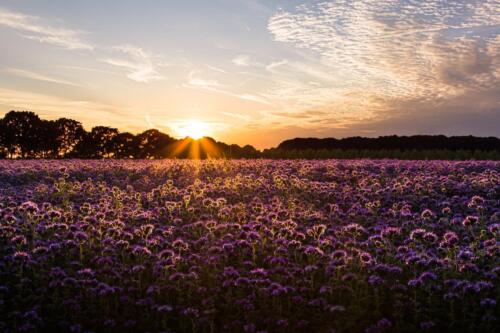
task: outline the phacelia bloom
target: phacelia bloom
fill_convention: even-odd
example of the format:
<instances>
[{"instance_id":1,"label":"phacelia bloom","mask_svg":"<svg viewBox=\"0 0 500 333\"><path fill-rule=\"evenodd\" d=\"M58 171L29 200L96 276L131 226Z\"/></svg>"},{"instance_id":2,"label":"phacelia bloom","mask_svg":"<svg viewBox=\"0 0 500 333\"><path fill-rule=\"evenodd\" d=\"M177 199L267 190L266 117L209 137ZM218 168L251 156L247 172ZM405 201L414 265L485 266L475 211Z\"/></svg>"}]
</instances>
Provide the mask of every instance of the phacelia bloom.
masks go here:
<instances>
[{"instance_id":1,"label":"phacelia bloom","mask_svg":"<svg viewBox=\"0 0 500 333\"><path fill-rule=\"evenodd\" d=\"M171 312L173 311L173 307L170 305L160 305L156 307L156 311L160 313L166 313Z\"/></svg>"},{"instance_id":2,"label":"phacelia bloom","mask_svg":"<svg viewBox=\"0 0 500 333\"><path fill-rule=\"evenodd\" d=\"M413 240L417 240L421 239L426 232L427 232L426 230L421 228L417 228L417 229L412 230L410 234L410 239Z\"/></svg>"},{"instance_id":3,"label":"phacelia bloom","mask_svg":"<svg viewBox=\"0 0 500 333\"><path fill-rule=\"evenodd\" d=\"M258 276L265 276L263 277L267 276L267 271L265 269L261 268L255 268L257 269L253 269L250 273L253 275Z\"/></svg>"},{"instance_id":4,"label":"phacelia bloom","mask_svg":"<svg viewBox=\"0 0 500 333\"><path fill-rule=\"evenodd\" d=\"M426 232L422 237L424 241L428 243L433 244L438 240L438 236L435 233L431 232Z\"/></svg>"},{"instance_id":5,"label":"phacelia bloom","mask_svg":"<svg viewBox=\"0 0 500 333\"><path fill-rule=\"evenodd\" d=\"M419 280L422 281L433 280L437 280L437 275L432 272L428 271L424 272L420 275Z\"/></svg>"},{"instance_id":6,"label":"phacelia bloom","mask_svg":"<svg viewBox=\"0 0 500 333\"><path fill-rule=\"evenodd\" d=\"M251 323L244 325L243 328L244 332L252 333L255 332L256 328L255 324Z\"/></svg>"},{"instance_id":7,"label":"phacelia bloom","mask_svg":"<svg viewBox=\"0 0 500 333\"><path fill-rule=\"evenodd\" d=\"M310 246L306 246L304 249L304 253L307 255L312 255L323 256L324 254L324 252L320 249L318 247Z\"/></svg>"},{"instance_id":8,"label":"phacelia bloom","mask_svg":"<svg viewBox=\"0 0 500 333\"><path fill-rule=\"evenodd\" d=\"M475 208L479 206L484 204L485 200L481 197L476 195L477 196L473 196L469 202L468 205L469 208Z\"/></svg>"},{"instance_id":9,"label":"phacelia bloom","mask_svg":"<svg viewBox=\"0 0 500 333\"><path fill-rule=\"evenodd\" d=\"M405 205L401 208L400 213L402 217L410 217L412 216L411 207L412 206L406 205Z\"/></svg>"},{"instance_id":10,"label":"phacelia bloom","mask_svg":"<svg viewBox=\"0 0 500 333\"><path fill-rule=\"evenodd\" d=\"M391 328L392 327L392 323L388 319L384 318L380 320L375 324L369 327L365 330L365 333L380 333L385 332Z\"/></svg>"},{"instance_id":11,"label":"phacelia bloom","mask_svg":"<svg viewBox=\"0 0 500 333\"><path fill-rule=\"evenodd\" d=\"M429 220L436 216L435 215L434 212L429 209L424 209L421 214L421 218L425 220Z\"/></svg>"},{"instance_id":12,"label":"phacelia bloom","mask_svg":"<svg viewBox=\"0 0 500 333\"><path fill-rule=\"evenodd\" d=\"M494 235L498 237L499 235L500 237L500 223L495 223L488 226L488 231Z\"/></svg>"},{"instance_id":13,"label":"phacelia bloom","mask_svg":"<svg viewBox=\"0 0 500 333\"><path fill-rule=\"evenodd\" d=\"M335 251L331 253L331 258L334 259L342 259L347 257L347 252L344 250L335 250Z\"/></svg>"},{"instance_id":14,"label":"phacelia bloom","mask_svg":"<svg viewBox=\"0 0 500 333\"><path fill-rule=\"evenodd\" d=\"M95 274L93 270L89 268L85 268L78 271L77 274L83 278L92 278L96 275Z\"/></svg>"},{"instance_id":15,"label":"phacelia bloom","mask_svg":"<svg viewBox=\"0 0 500 333\"><path fill-rule=\"evenodd\" d=\"M384 280L379 276L375 275L370 275L368 279L368 283L371 285L379 285L383 284Z\"/></svg>"},{"instance_id":16,"label":"phacelia bloom","mask_svg":"<svg viewBox=\"0 0 500 333\"><path fill-rule=\"evenodd\" d=\"M189 307L181 311L181 314L187 317L190 317L195 318L199 317L199 313L200 314L198 309L191 307Z\"/></svg>"},{"instance_id":17,"label":"phacelia bloom","mask_svg":"<svg viewBox=\"0 0 500 333\"><path fill-rule=\"evenodd\" d=\"M340 305L331 305L327 307L327 311L329 311L331 313L339 312L343 312L347 309L344 306Z\"/></svg>"},{"instance_id":18,"label":"phacelia bloom","mask_svg":"<svg viewBox=\"0 0 500 333\"><path fill-rule=\"evenodd\" d=\"M485 298L481 300L480 303L481 306L495 306L497 303L497 301L493 299L489 298Z\"/></svg>"},{"instance_id":19,"label":"phacelia bloom","mask_svg":"<svg viewBox=\"0 0 500 333\"><path fill-rule=\"evenodd\" d=\"M367 252L363 252L359 254L359 258L362 263L365 264L371 264L373 262L373 258L371 254Z\"/></svg>"},{"instance_id":20,"label":"phacelia bloom","mask_svg":"<svg viewBox=\"0 0 500 333\"><path fill-rule=\"evenodd\" d=\"M381 233L380 233L383 238L391 238L397 236L401 234L401 228L395 227L384 227L386 228L382 229Z\"/></svg>"},{"instance_id":21,"label":"phacelia bloom","mask_svg":"<svg viewBox=\"0 0 500 333\"><path fill-rule=\"evenodd\" d=\"M366 233L366 230L360 225L355 223L351 223L351 224L344 226L343 229L346 232L355 235L360 235Z\"/></svg>"},{"instance_id":22,"label":"phacelia bloom","mask_svg":"<svg viewBox=\"0 0 500 333\"><path fill-rule=\"evenodd\" d=\"M82 242L87 240L88 239L88 235L84 232L80 231L76 231L78 232L75 232L73 236L74 236L75 239Z\"/></svg>"},{"instance_id":23,"label":"phacelia bloom","mask_svg":"<svg viewBox=\"0 0 500 333\"><path fill-rule=\"evenodd\" d=\"M18 235L11 238L11 242L16 244L19 245L25 245L27 242L26 237L25 237L22 235Z\"/></svg>"},{"instance_id":24,"label":"phacelia bloom","mask_svg":"<svg viewBox=\"0 0 500 333\"><path fill-rule=\"evenodd\" d=\"M16 251L12 256L14 260L25 262L31 259L31 257L27 252L21 251Z\"/></svg>"},{"instance_id":25,"label":"phacelia bloom","mask_svg":"<svg viewBox=\"0 0 500 333\"><path fill-rule=\"evenodd\" d=\"M407 284L409 285L407 286L414 287L419 285L423 282L419 279L410 279Z\"/></svg>"},{"instance_id":26,"label":"phacelia bloom","mask_svg":"<svg viewBox=\"0 0 500 333\"><path fill-rule=\"evenodd\" d=\"M422 330L426 330L430 329L435 326L435 323L432 321L425 321L420 323L420 327Z\"/></svg>"},{"instance_id":27,"label":"phacelia bloom","mask_svg":"<svg viewBox=\"0 0 500 333\"><path fill-rule=\"evenodd\" d=\"M39 211L38 206L35 202L30 201L26 201L28 202L25 202L21 205L22 209L28 213L33 214Z\"/></svg>"},{"instance_id":28,"label":"phacelia bloom","mask_svg":"<svg viewBox=\"0 0 500 333\"><path fill-rule=\"evenodd\" d=\"M448 244L453 245L457 243L458 242L458 238L457 234L451 231L447 232L443 235L443 238Z\"/></svg>"},{"instance_id":29,"label":"phacelia bloom","mask_svg":"<svg viewBox=\"0 0 500 333\"><path fill-rule=\"evenodd\" d=\"M143 256L148 257L152 255L152 252L147 247L143 246L134 246L132 249L132 253L135 255L139 256Z\"/></svg>"},{"instance_id":30,"label":"phacelia bloom","mask_svg":"<svg viewBox=\"0 0 500 333\"><path fill-rule=\"evenodd\" d=\"M466 227L469 227L477 223L479 219L477 216L468 215L462 222L462 225Z\"/></svg>"}]
</instances>

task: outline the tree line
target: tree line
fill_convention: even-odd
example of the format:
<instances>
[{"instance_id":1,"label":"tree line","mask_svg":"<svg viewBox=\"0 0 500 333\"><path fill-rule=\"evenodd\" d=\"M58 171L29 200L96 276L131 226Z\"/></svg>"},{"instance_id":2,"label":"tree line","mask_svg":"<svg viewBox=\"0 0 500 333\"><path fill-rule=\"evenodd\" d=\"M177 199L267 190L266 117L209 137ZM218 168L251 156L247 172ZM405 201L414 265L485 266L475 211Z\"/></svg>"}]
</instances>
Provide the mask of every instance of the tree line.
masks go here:
<instances>
[{"instance_id":1,"label":"tree line","mask_svg":"<svg viewBox=\"0 0 500 333\"><path fill-rule=\"evenodd\" d=\"M273 148L264 150L261 154L262 158L277 159L388 159L411 160L500 160L500 151L496 150L468 150L460 149L456 150L440 149L426 149L422 150L412 149L382 149L378 150L370 149L284 149Z\"/></svg>"},{"instance_id":2,"label":"tree line","mask_svg":"<svg viewBox=\"0 0 500 333\"><path fill-rule=\"evenodd\" d=\"M294 150L345 150L352 149L376 151L384 150L391 151L415 150L419 151L428 150L444 150L455 151L459 150L500 151L500 139L493 137L455 136L448 137L443 135L424 135L402 136L391 135L393 136L382 136L377 138L355 137L350 137L341 139L329 138L320 139L318 138L299 138L283 141L277 148L281 150L289 151Z\"/></svg>"},{"instance_id":3,"label":"tree line","mask_svg":"<svg viewBox=\"0 0 500 333\"><path fill-rule=\"evenodd\" d=\"M150 129L138 134L122 132L115 128L104 126L95 126L90 131L86 131L80 122L66 118L62 118L55 120L43 120L33 112L27 111L10 111L0 121L0 158L75 158L98 159L106 158L135 159L157 159L173 157L182 158L205 158L209 157L222 158L258 157L259 152L252 146L248 145L241 147L237 145L228 145L207 137L196 141L190 138L176 139L156 129Z\"/></svg>"},{"instance_id":4,"label":"tree line","mask_svg":"<svg viewBox=\"0 0 500 333\"><path fill-rule=\"evenodd\" d=\"M448 137L443 135L424 135L402 136L391 135L374 138L358 137L350 137L341 139L329 138L297 138L284 141L275 148L262 151L262 155L267 158L312 159L325 159L329 158L344 159L371 158L377 159L382 158L416 160L428 159L433 160L500 160L500 139L493 137L455 136Z\"/></svg>"},{"instance_id":5,"label":"tree line","mask_svg":"<svg viewBox=\"0 0 500 333\"><path fill-rule=\"evenodd\" d=\"M458 136L448 137L443 135L385 136L376 138L354 137L339 139L298 138L284 141L278 147L259 151L247 144L243 147L234 144L230 145L220 142L208 137L196 140L190 138L176 139L156 129L150 129L138 134L122 132L115 128L104 126L96 126L87 132L79 121L66 118L54 120L44 120L32 111L9 111L0 121L0 158L83 158L92 159L113 158L128 159L195 158L301 158L310 159L333 158L384 158L407 159L481 159L500 160L500 139L493 137Z\"/></svg>"}]
</instances>

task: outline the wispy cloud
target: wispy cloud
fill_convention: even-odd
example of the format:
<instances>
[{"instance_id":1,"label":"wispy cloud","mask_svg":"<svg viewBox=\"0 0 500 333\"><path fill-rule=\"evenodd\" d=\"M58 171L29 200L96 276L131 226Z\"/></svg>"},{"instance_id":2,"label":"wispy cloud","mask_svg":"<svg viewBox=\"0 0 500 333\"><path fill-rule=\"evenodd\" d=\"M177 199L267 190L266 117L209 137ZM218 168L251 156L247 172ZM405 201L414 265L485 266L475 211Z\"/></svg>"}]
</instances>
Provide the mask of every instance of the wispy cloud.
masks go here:
<instances>
[{"instance_id":1,"label":"wispy cloud","mask_svg":"<svg viewBox=\"0 0 500 333\"><path fill-rule=\"evenodd\" d=\"M115 58L113 57L103 58L102 61L111 65L126 68L128 71L127 77L132 80L145 83L165 79L157 70L157 66L161 66L155 56L138 47L128 44L113 47L112 50L118 53L122 54L122 56Z\"/></svg>"},{"instance_id":2,"label":"wispy cloud","mask_svg":"<svg viewBox=\"0 0 500 333\"><path fill-rule=\"evenodd\" d=\"M58 67L65 69L82 71L89 72L94 72L99 73L117 75L121 75L118 73L113 71L100 69L101 68L96 68L80 66L64 65Z\"/></svg>"},{"instance_id":3,"label":"wispy cloud","mask_svg":"<svg viewBox=\"0 0 500 333\"><path fill-rule=\"evenodd\" d=\"M188 76L188 84L191 86L203 88L210 88L223 87L223 85L218 82L219 81L213 80L209 80L202 78L198 75L196 71L191 71Z\"/></svg>"},{"instance_id":4,"label":"wispy cloud","mask_svg":"<svg viewBox=\"0 0 500 333\"><path fill-rule=\"evenodd\" d=\"M208 66L206 67L212 70L213 71L218 72L224 74L229 74L229 72L221 68L209 65L205 65Z\"/></svg>"},{"instance_id":5,"label":"wispy cloud","mask_svg":"<svg viewBox=\"0 0 500 333\"><path fill-rule=\"evenodd\" d=\"M239 120L248 121L251 119L250 115L243 114L230 112L221 111L219 113L228 117L234 118Z\"/></svg>"},{"instance_id":6,"label":"wispy cloud","mask_svg":"<svg viewBox=\"0 0 500 333\"><path fill-rule=\"evenodd\" d=\"M285 59L283 60L272 62L268 65L266 66L266 70L270 71L273 70L273 69L283 65L285 65L289 62Z\"/></svg>"},{"instance_id":7,"label":"wispy cloud","mask_svg":"<svg viewBox=\"0 0 500 333\"><path fill-rule=\"evenodd\" d=\"M197 71L190 71L188 78L188 83L183 86L191 88L197 88L224 95L229 96L243 100L261 104L270 105L274 105L263 96L259 96L258 94L244 93L237 93L232 91L230 86L222 84L216 80L212 80L203 78L199 75Z\"/></svg>"},{"instance_id":8,"label":"wispy cloud","mask_svg":"<svg viewBox=\"0 0 500 333\"><path fill-rule=\"evenodd\" d=\"M74 86L79 86L81 85L63 79L31 71L22 69L14 68L7 68L6 71L7 72L13 75L34 80L42 81L59 84Z\"/></svg>"},{"instance_id":9,"label":"wispy cloud","mask_svg":"<svg viewBox=\"0 0 500 333\"><path fill-rule=\"evenodd\" d=\"M262 104L268 105L270 106L275 105L264 97L256 94L251 94L245 93L243 94L233 94L233 96L237 97L244 100L255 102Z\"/></svg>"},{"instance_id":10,"label":"wispy cloud","mask_svg":"<svg viewBox=\"0 0 500 333\"><path fill-rule=\"evenodd\" d=\"M41 18L35 16L31 16L16 12L9 11L0 7L0 25L2 25L19 31L23 37L36 40L42 43L46 43L71 50L90 50L94 49L94 45L86 41L82 37L86 32L60 27L56 27L43 22Z\"/></svg>"},{"instance_id":11,"label":"wispy cloud","mask_svg":"<svg viewBox=\"0 0 500 333\"><path fill-rule=\"evenodd\" d=\"M232 63L237 66L246 67L250 66L251 64L251 60L250 56L246 55L239 55L232 59Z\"/></svg>"}]
</instances>

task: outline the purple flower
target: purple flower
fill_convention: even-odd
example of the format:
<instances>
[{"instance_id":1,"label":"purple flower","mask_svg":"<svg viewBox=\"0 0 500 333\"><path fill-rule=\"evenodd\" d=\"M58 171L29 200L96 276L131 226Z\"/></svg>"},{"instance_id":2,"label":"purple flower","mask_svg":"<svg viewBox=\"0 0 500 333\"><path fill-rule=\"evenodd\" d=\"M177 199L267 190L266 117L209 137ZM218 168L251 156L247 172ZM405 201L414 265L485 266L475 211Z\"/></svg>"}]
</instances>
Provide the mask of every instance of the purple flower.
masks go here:
<instances>
[{"instance_id":1,"label":"purple flower","mask_svg":"<svg viewBox=\"0 0 500 333\"><path fill-rule=\"evenodd\" d=\"M172 306L168 305L160 305L156 307L156 311L160 313L165 313L172 312L173 310Z\"/></svg>"},{"instance_id":2,"label":"purple flower","mask_svg":"<svg viewBox=\"0 0 500 333\"><path fill-rule=\"evenodd\" d=\"M420 327L422 330L426 330L430 329L435 326L435 323L432 321L425 321L420 323Z\"/></svg>"},{"instance_id":3,"label":"purple flower","mask_svg":"<svg viewBox=\"0 0 500 333\"><path fill-rule=\"evenodd\" d=\"M480 304L482 306L495 306L497 303L497 301L493 299L489 298L483 298L485 299L481 299Z\"/></svg>"},{"instance_id":4,"label":"purple flower","mask_svg":"<svg viewBox=\"0 0 500 333\"><path fill-rule=\"evenodd\" d=\"M427 242L428 243L433 244L438 240L438 236L435 233L431 232L426 232L423 236L423 240Z\"/></svg>"},{"instance_id":5,"label":"purple flower","mask_svg":"<svg viewBox=\"0 0 500 333\"><path fill-rule=\"evenodd\" d=\"M469 227L477 223L479 219L477 216L468 215L462 222L462 225L465 227Z\"/></svg>"},{"instance_id":6,"label":"purple flower","mask_svg":"<svg viewBox=\"0 0 500 333\"><path fill-rule=\"evenodd\" d=\"M425 220L429 220L436 216L435 215L434 212L429 209L424 209L421 214L421 218Z\"/></svg>"},{"instance_id":7,"label":"purple flower","mask_svg":"<svg viewBox=\"0 0 500 333\"><path fill-rule=\"evenodd\" d=\"M383 284L384 280L380 277L376 275L370 275L368 279L368 283L371 285L379 285Z\"/></svg>"},{"instance_id":8,"label":"purple flower","mask_svg":"<svg viewBox=\"0 0 500 333\"><path fill-rule=\"evenodd\" d=\"M364 264L371 264L373 262L373 258L371 254L367 252L361 252L359 255L359 257L360 261Z\"/></svg>"}]
</instances>

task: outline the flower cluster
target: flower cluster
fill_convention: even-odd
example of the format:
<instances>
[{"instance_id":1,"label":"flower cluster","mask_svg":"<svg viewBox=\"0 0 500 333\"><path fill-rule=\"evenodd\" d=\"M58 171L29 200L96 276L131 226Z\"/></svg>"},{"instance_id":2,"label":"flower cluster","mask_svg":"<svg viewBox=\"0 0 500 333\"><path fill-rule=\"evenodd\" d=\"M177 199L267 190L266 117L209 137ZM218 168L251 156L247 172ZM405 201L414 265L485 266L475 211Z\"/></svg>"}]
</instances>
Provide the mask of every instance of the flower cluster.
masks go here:
<instances>
[{"instance_id":1,"label":"flower cluster","mask_svg":"<svg viewBox=\"0 0 500 333\"><path fill-rule=\"evenodd\" d=\"M8 332L329 332L496 331L500 330L500 180L500 162L392 161L358 160L354 161L218 160L194 161L69 161L0 161L0 331Z\"/></svg>"}]
</instances>

